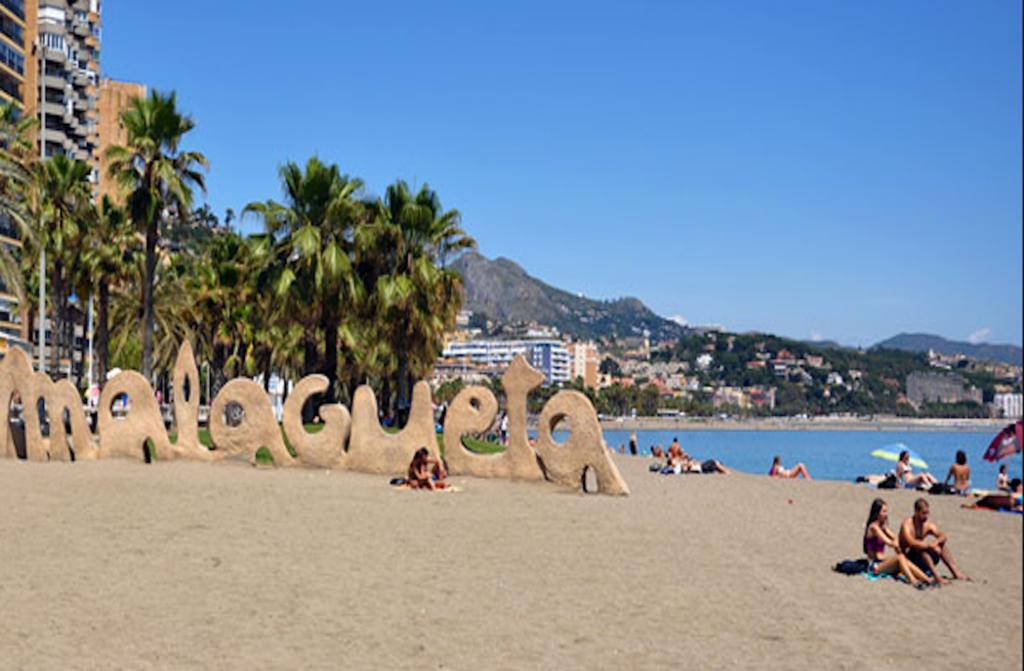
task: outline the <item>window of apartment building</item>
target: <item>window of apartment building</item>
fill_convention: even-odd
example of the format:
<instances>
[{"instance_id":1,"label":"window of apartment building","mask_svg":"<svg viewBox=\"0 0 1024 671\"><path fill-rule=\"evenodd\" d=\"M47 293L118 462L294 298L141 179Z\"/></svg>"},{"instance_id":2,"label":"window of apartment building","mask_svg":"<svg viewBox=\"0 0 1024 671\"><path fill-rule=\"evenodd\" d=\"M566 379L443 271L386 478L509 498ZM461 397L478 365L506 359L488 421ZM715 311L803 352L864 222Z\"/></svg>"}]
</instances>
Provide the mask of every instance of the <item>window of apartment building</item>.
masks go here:
<instances>
[{"instance_id":1,"label":"window of apartment building","mask_svg":"<svg viewBox=\"0 0 1024 671\"><path fill-rule=\"evenodd\" d=\"M0 41L0 62L6 65L19 74L24 74L24 55L13 49L5 42Z\"/></svg>"},{"instance_id":2,"label":"window of apartment building","mask_svg":"<svg viewBox=\"0 0 1024 671\"><path fill-rule=\"evenodd\" d=\"M41 33L40 38L44 46L49 49L57 51L65 51L65 43L64 36L52 33Z\"/></svg>"},{"instance_id":3,"label":"window of apartment building","mask_svg":"<svg viewBox=\"0 0 1024 671\"><path fill-rule=\"evenodd\" d=\"M24 4L24 0L0 0L0 4L6 7L14 13L19 18L23 20L25 19Z\"/></svg>"},{"instance_id":4,"label":"window of apartment building","mask_svg":"<svg viewBox=\"0 0 1024 671\"><path fill-rule=\"evenodd\" d=\"M23 30L20 24L15 21L5 14L0 14L0 31L17 44L23 44Z\"/></svg>"},{"instance_id":5,"label":"window of apartment building","mask_svg":"<svg viewBox=\"0 0 1024 671\"><path fill-rule=\"evenodd\" d=\"M21 83L6 72L0 71L0 90L1 90L15 100L21 100Z\"/></svg>"}]
</instances>

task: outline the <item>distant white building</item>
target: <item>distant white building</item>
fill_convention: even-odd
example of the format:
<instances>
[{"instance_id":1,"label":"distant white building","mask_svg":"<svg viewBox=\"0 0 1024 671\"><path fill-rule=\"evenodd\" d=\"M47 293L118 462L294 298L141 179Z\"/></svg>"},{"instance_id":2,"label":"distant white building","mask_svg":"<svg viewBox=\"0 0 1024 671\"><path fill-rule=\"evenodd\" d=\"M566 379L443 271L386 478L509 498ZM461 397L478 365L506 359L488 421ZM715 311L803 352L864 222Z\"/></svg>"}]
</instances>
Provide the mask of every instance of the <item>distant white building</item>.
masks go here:
<instances>
[{"instance_id":1,"label":"distant white building","mask_svg":"<svg viewBox=\"0 0 1024 671\"><path fill-rule=\"evenodd\" d=\"M556 384L568 382L570 378L571 357L569 352L560 340L553 339L529 340L474 340L463 342L448 342L442 354L443 360L467 359L482 367L503 369L508 366L517 355L522 354L530 364L544 374L546 384Z\"/></svg>"},{"instance_id":2,"label":"distant white building","mask_svg":"<svg viewBox=\"0 0 1024 671\"><path fill-rule=\"evenodd\" d=\"M710 354L706 353L702 353L697 357L695 362L698 369L702 370L706 370L710 367L713 362L713 358Z\"/></svg>"},{"instance_id":3,"label":"distant white building","mask_svg":"<svg viewBox=\"0 0 1024 671\"><path fill-rule=\"evenodd\" d=\"M1024 414L1024 395L1017 393L998 393L994 395L992 405L999 412L1001 417L1009 419L1020 419Z\"/></svg>"}]
</instances>

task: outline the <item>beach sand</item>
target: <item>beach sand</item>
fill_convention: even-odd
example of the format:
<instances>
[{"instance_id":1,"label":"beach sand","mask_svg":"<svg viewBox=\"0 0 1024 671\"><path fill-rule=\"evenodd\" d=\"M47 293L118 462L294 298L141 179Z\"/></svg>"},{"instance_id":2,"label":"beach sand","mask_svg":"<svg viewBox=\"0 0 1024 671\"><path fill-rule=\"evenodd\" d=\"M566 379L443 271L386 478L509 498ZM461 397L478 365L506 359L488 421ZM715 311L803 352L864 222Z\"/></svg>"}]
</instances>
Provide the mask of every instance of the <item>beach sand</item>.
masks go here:
<instances>
[{"instance_id":1,"label":"beach sand","mask_svg":"<svg viewBox=\"0 0 1024 671\"><path fill-rule=\"evenodd\" d=\"M649 473L646 459L616 457L634 495L624 498L579 495L546 484L455 478L461 493L397 491L383 477L299 469L274 471L233 464L104 462L35 464L0 459L0 669L128 668L703 669L1010 669L1022 666L1022 520L1018 516L962 510L957 498L931 497L934 520L949 533L954 554L974 581L929 591L832 573L835 561L860 556L860 538L874 490L845 483L773 481L760 476L658 476ZM914 492L886 492L894 528L911 510Z\"/></svg>"}]
</instances>

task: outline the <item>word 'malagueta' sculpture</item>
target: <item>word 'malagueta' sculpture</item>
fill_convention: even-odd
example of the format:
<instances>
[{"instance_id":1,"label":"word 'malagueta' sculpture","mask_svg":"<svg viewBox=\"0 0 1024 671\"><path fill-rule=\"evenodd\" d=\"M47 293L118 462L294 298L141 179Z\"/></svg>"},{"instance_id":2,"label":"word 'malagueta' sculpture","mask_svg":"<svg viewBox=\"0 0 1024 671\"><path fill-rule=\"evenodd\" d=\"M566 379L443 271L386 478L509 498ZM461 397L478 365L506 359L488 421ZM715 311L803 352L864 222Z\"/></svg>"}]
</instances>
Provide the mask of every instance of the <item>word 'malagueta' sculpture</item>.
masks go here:
<instances>
[{"instance_id":1,"label":"word 'malagueta' sculpture","mask_svg":"<svg viewBox=\"0 0 1024 671\"><path fill-rule=\"evenodd\" d=\"M26 353L14 347L0 363L0 456L17 457L10 422L11 403L20 399L25 433L25 458L34 461L64 461L124 457L146 460L146 442L150 441L156 461L179 459L214 461L243 456L254 463L258 448L267 448L276 466L307 466L383 474L403 473L416 451L423 446L438 457L429 385L421 381L415 385L408 423L399 433L386 433L379 424L375 394L367 385L356 389L351 413L341 404L321 404L317 410L324 427L314 434L305 430L300 413L309 399L327 390L327 378L318 374L305 377L295 387L285 403L281 427L296 455L288 450L266 394L258 384L244 377L231 380L219 391L210 408L209 429L215 450L206 448L198 439L199 377L192 348L187 341L180 347L173 375L173 403L177 438L172 442L164 426L152 388L143 376L134 371L123 371L106 383L99 401L98 436L91 433L75 388L68 380L52 381L46 374L34 372ZM499 404L489 389L479 386L466 387L456 396L446 414L443 430L444 453L450 474L526 480L546 480L572 488L582 488L586 471L591 469L601 493L623 495L630 492L608 453L594 408L584 394L563 389L550 399L540 415L535 446L529 442L526 426L528 393L540 385L544 378L520 356L512 362L502 379L507 399L509 432L507 448L501 453L485 455L468 450L462 442L463 435L486 431L495 421ZM571 426L568 440L559 444L552 433L563 419ZM126 395L128 411L122 418L113 416L112 403ZM227 422L228 411L232 406L241 421ZM42 433L43 411L49 421L49 437Z\"/></svg>"}]
</instances>

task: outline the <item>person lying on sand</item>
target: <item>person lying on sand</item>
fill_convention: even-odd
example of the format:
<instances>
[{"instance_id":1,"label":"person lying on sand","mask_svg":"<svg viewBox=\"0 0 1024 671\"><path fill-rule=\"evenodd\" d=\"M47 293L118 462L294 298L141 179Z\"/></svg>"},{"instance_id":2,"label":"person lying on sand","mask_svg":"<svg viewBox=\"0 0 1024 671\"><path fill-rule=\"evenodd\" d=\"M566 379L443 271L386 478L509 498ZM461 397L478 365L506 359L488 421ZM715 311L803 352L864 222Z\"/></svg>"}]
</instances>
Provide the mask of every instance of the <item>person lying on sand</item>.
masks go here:
<instances>
[{"instance_id":1,"label":"person lying on sand","mask_svg":"<svg viewBox=\"0 0 1024 671\"><path fill-rule=\"evenodd\" d=\"M1020 478L1014 478L1008 485L1009 491L1001 491L997 493L988 493L981 496L976 500L962 506L966 508L984 508L999 511L1006 511L1019 512L1024 510L1024 493L1022 493L1022 484Z\"/></svg>"},{"instance_id":2,"label":"person lying on sand","mask_svg":"<svg viewBox=\"0 0 1024 671\"><path fill-rule=\"evenodd\" d=\"M931 582L921 569L911 563L901 551L897 537L887 528L888 514L888 505L882 498L876 498L871 506L863 538L863 548L869 562L868 571L874 575L888 574L904 576L911 585L918 586ZM887 546L893 548L894 554L886 559L885 555Z\"/></svg>"},{"instance_id":3,"label":"person lying on sand","mask_svg":"<svg viewBox=\"0 0 1024 671\"><path fill-rule=\"evenodd\" d=\"M430 457L427 447L421 447L414 455L410 463L406 482L409 487L415 489L443 489L447 487L445 480L446 473L442 463Z\"/></svg>"},{"instance_id":4,"label":"person lying on sand","mask_svg":"<svg viewBox=\"0 0 1024 671\"><path fill-rule=\"evenodd\" d=\"M942 583L950 582L938 575L937 564L940 560L945 563L952 573L954 579L967 580L967 576L960 571L948 547L947 536L929 519L930 507L927 499L919 498L914 503L914 514L902 523L899 537L900 547L910 561ZM928 540L929 535L935 540Z\"/></svg>"},{"instance_id":5,"label":"person lying on sand","mask_svg":"<svg viewBox=\"0 0 1024 671\"><path fill-rule=\"evenodd\" d=\"M938 482L936 478L926 471L919 474L913 474L913 468L910 463L910 458L908 450L903 450L900 454L895 473L902 488L911 489L923 489L928 490Z\"/></svg>"},{"instance_id":6,"label":"person lying on sand","mask_svg":"<svg viewBox=\"0 0 1024 671\"><path fill-rule=\"evenodd\" d=\"M944 483L947 487L953 479L955 492L960 495L968 495L970 488L970 468L967 464L967 457L963 450L956 451L956 458L955 463L951 465Z\"/></svg>"},{"instance_id":7,"label":"person lying on sand","mask_svg":"<svg viewBox=\"0 0 1024 671\"><path fill-rule=\"evenodd\" d=\"M770 477L784 479L795 479L801 476L806 479L812 479L806 467L803 463L799 463L790 470L782 466L780 456L775 456L769 474Z\"/></svg>"}]
</instances>

